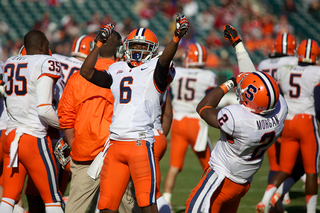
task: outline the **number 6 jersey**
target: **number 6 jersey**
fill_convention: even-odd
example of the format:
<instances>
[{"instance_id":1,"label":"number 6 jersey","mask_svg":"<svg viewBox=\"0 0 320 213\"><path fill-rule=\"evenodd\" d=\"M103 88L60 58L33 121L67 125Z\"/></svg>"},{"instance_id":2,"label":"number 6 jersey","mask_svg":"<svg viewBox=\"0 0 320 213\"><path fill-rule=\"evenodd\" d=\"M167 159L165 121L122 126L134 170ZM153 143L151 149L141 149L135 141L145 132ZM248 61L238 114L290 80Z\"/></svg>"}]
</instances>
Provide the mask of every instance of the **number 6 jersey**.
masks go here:
<instances>
[{"instance_id":1,"label":"number 6 jersey","mask_svg":"<svg viewBox=\"0 0 320 213\"><path fill-rule=\"evenodd\" d=\"M55 79L59 79L61 75L61 70L60 63L54 58L48 55L26 55L22 56L11 56L6 62L4 68L4 75L3 79L5 83L5 89L7 96L6 103L8 112L10 119L7 126L7 132L9 132L13 129L18 128L17 131L29 134L38 137L45 137L46 135L47 124L39 116L37 110L37 105L51 105L53 101L46 103L38 103L36 91L38 79L39 79L43 76L48 76Z\"/></svg>"},{"instance_id":2,"label":"number 6 jersey","mask_svg":"<svg viewBox=\"0 0 320 213\"><path fill-rule=\"evenodd\" d=\"M264 153L276 140L279 136L283 128L288 109L287 105L283 97L280 94L278 103L273 111L264 116L250 112L245 106L239 104L226 106L219 111L217 119L221 130L221 138L220 138L211 154L209 164L213 170L221 174L223 174L232 181L242 184L252 180L252 176L256 173L262 164Z\"/></svg>"}]
</instances>

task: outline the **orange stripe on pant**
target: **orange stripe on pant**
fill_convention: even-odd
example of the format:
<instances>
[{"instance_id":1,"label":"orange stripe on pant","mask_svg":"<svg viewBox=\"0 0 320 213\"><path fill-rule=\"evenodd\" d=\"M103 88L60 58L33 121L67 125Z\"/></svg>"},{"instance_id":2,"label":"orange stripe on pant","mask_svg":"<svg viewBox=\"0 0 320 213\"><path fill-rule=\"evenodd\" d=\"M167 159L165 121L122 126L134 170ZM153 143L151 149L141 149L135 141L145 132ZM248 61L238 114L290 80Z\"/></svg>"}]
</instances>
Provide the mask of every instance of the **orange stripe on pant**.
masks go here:
<instances>
[{"instance_id":1,"label":"orange stripe on pant","mask_svg":"<svg viewBox=\"0 0 320 213\"><path fill-rule=\"evenodd\" d=\"M187 150L189 145L190 145L193 151L197 156L204 170L209 162L211 151L208 144L205 151L201 152L196 152L193 148L195 144L200 127L199 123L199 119L191 118L184 117L183 119L179 121L175 119L173 121L171 127L170 153L170 164L173 166L182 170L185 156Z\"/></svg>"},{"instance_id":2,"label":"orange stripe on pant","mask_svg":"<svg viewBox=\"0 0 320 213\"><path fill-rule=\"evenodd\" d=\"M17 168L8 168L10 161L9 155L11 142L12 142L15 136L15 130L8 134L5 144L3 145L4 157L4 186L3 197L17 200L17 195L21 194L27 173L31 176L45 203L53 203L61 200L61 195L57 186L55 161L54 161L51 142L49 138L39 138L26 134L22 135L19 142L18 157L19 162Z\"/></svg>"},{"instance_id":3,"label":"orange stripe on pant","mask_svg":"<svg viewBox=\"0 0 320 213\"><path fill-rule=\"evenodd\" d=\"M160 165L160 161L164 155L166 151L167 147L167 140L166 136L158 131L159 132L159 136L155 136L154 139L155 139L154 146L154 152L156 171L156 182L157 180L156 189L156 198L159 198L161 195L160 190L161 176Z\"/></svg>"},{"instance_id":4,"label":"orange stripe on pant","mask_svg":"<svg viewBox=\"0 0 320 213\"><path fill-rule=\"evenodd\" d=\"M134 184L137 201L140 207L145 207L156 203L155 195L156 185L156 172L152 146L146 140L128 141L118 141L110 140L111 145L104 160L104 165L103 163L100 179L100 196L98 205L98 209L103 210L101 209L117 210L121 200L129 181L130 174Z\"/></svg>"},{"instance_id":5,"label":"orange stripe on pant","mask_svg":"<svg viewBox=\"0 0 320 213\"><path fill-rule=\"evenodd\" d=\"M300 150L302 156L305 173L318 173L319 147L319 140L318 129L317 124L314 117L310 115L304 114L300 114L295 116L292 120L285 120L284 127L282 133L282 137L280 159L280 170L285 172L291 175L297 157Z\"/></svg>"},{"instance_id":6,"label":"orange stripe on pant","mask_svg":"<svg viewBox=\"0 0 320 213\"><path fill-rule=\"evenodd\" d=\"M211 197L210 202L210 207L209 212L212 213L226 212L231 213L236 213L241 199L247 192L249 190L250 184L249 182L242 184L238 184L234 182L227 178L225 178L214 192ZM203 203L196 199L201 199L201 194L206 194L210 189L210 183L208 186L208 182L213 182L215 181L210 179L215 178L215 174L216 175L215 171L210 168L208 168L205 172L197 186L193 189L187 200L186 205L186 213L198 212L200 206L195 205Z\"/></svg>"}]
</instances>

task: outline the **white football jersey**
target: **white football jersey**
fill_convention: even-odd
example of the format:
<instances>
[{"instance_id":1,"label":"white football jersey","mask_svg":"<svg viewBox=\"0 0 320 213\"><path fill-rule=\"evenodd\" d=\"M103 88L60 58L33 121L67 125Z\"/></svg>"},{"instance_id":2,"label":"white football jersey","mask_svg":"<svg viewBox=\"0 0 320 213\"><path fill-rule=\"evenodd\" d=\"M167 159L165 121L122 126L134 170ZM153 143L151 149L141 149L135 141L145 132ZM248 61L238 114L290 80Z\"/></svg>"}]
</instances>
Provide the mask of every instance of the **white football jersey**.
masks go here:
<instances>
[{"instance_id":1,"label":"white football jersey","mask_svg":"<svg viewBox=\"0 0 320 213\"><path fill-rule=\"evenodd\" d=\"M217 87L217 76L212 71L208 70L188 68L176 67L176 73L175 78L170 86L170 90L173 96L172 100L172 104L174 113L174 119L180 120L184 117L200 118L197 112L196 113L196 108L198 104L203 98L206 94L206 90Z\"/></svg>"},{"instance_id":2,"label":"white football jersey","mask_svg":"<svg viewBox=\"0 0 320 213\"><path fill-rule=\"evenodd\" d=\"M29 134L38 137L45 137L47 133L46 130L48 125L38 116L36 102L36 88L37 80L42 76L48 76L57 79L61 77L61 69L60 64L54 57L47 55L26 55L22 56L15 56L11 57L6 61L4 69L4 75L5 89L7 96L6 100L7 104L7 108L10 119L7 125L7 132L9 132L13 129L17 128L17 131Z\"/></svg>"},{"instance_id":3,"label":"white football jersey","mask_svg":"<svg viewBox=\"0 0 320 213\"><path fill-rule=\"evenodd\" d=\"M116 140L138 140L140 139L147 140L151 143L154 142L154 135L153 130L154 126L154 122L161 109L161 101L163 94L158 91L156 86L154 83L154 72L158 59L156 58L137 67L130 68L126 62L116 62L110 66L108 72L112 75L113 81L111 88L112 93L115 99L114 104L114 108L112 122L109 129L110 131L110 138ZM175 69L170 69L171 77L173 74Z\"/></svg>"},{"instance_id":4,"label":"white football jersey","mask_svg":"<svg viewBox=\"0 0 320 213\"><path fill-rule=\"evenodd\" d=\"M260 62L258 66L258 70L261 71L265 72L272 76L274 78L275 78L275 74L278 68L284 65L297 65L298 62L298 58L294 56L283 56L285 57L269 58L264 60Z\"/></svg>"},{"instance_id":5,"label":"white football jersey","mask_svg":"<svg viewBox=\"0 0 320 213\"><path fill-rule=\"evenodd\" d=\"M62 70L62 78L65 84L66 84L68 80L72 74L79 71L83 63L84 62L74 57L62 56L64 55L56 54L51 55L55 58L60 62Z\"/></svg>"},{"instance_id":6,"label":"white football jersey","mask_svg":"<svg viewBox=\"0 0 320 213\"><path fill-rule=\"evenodd\" d=\"M2 130L6 129L7 121L8 123L9 118L7 114L6 108L5 106L4 97L1 97L0 100L0 130ZM4 64L1 60L0 62L0 74L3 75L3 72Z\"/></svg>"},{"instance_id":7,"label":"white football jersey","mask_svg":"<svg viewBox=\"0 0 320 213\"><path fill-rule=\"evenodd\" d=\"M241 184L252 180L253 175L256 173L262 164L265 151L274 143L279 136L283 128L288 109L284 98L280 95L279 100L274 110L268 114L264 116L250 112L244 105L230 105L225 107L220 110L217 117L220 127L220 138L211 154L209 165L218 173L223 174L228 178L233 181Z\"/></svg>"},{"instance_id":8,"label":"white football jersey","mask_svg":"<svg viewBox=\"0 0 320 213\"><path fill-rule=\"evenodd\" d=\"M289 108L287 119L290 120L297 114L307 114L315 116L314 101L314 95L313 91L315 86L320 83L320 66L288 66L290 65L280 67L277 72L275 77L280 84L281 89Z\"/></svg>"}]
</instances>

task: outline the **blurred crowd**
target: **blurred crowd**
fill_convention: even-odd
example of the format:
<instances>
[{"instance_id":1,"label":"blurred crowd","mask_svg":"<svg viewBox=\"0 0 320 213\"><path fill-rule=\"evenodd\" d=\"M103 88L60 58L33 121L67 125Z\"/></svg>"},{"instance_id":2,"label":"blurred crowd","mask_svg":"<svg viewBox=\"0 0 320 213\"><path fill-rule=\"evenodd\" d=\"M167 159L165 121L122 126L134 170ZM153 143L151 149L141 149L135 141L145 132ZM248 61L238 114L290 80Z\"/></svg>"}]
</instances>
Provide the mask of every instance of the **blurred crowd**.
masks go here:
<instances>
[{"instance_id":1,"label":"blurred crowd","mask_svg":"<svg viewBox=\"0 0 320 213\"><path fill-rule=\"evenodd\" d=\"M117 22L116 29L124 38L129 32L138 27L146 27L154 30L157 26L150 26L150 20L154 18L157 13L160 13L162 18L172 22L166 34L171 35L175 23L174 18L176 13L185 14L191 22L191 28L188 34L183 40L181 44L181 50L189 44L197 41L205 45L209 51L208 64L208 68L214 68L226 66L235 65L235 61L230 60L229 54L226 50L229 46L222 36L222 27L226 24L231 24L239 30L249 54L257 52L266 57L277 35L286 32L295 35L294 27L288 22L288 13L298 13L294 0L284 0L283 9L284 13L280 16L273 15L271 10L268 10L267 1L245 0L227 0L213 1L205 10L200 10L199 1L193 0L136 0L133 5L133 13L140 19L137 24L131 16L123 18L121 22ZM87 34L95 36L101 25L107 23L115 22L113 17L108 14L102 14L98 12L93 13L89 21L82 23L76 22L73 16L67 14L57 23L50 20L50 13L46 12L42 14L42 18L34 23L33 28L44 32L48 38L53 52L69 56L72 42L75 38L83 34ZM0 60L4 61L12 55L17 54L23 42L22 38L14 41L8 39L1 44L0 55ZM315 19L320 20L319 5L319 0L303 1L306 9ZM5 36L11 28L10 24L0 20L0 38ZM52 7L60 7L66 1L72 0L51 0L46 3ZM163 38L159 38L161 47L165 45L171 37L165 35ZM178 51L175 58L178 62L183 53ZM82 4L86 0L73 0L78 4ZM26 1L38 1L36 0L23 0Z\"/></svg>"}]
</instances>

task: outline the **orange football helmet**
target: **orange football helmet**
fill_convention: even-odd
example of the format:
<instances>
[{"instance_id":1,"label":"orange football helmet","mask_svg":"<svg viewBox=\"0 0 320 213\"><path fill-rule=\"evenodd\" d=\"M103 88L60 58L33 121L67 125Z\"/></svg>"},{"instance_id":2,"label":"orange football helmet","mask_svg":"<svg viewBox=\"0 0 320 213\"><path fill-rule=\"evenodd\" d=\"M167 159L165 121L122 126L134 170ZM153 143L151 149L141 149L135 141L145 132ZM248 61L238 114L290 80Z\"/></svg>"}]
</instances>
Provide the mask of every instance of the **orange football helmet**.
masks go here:
<instances>
[{"instance_id":1,"label":"orange football helmet","mask_svg":"<svg viewBox=\"0 0 320 213\"><path fill-rule=\"evenodd\" d=\"M126 37L128 38L124 40L124 45L125 57L126 61L134 67L138 66L148 61L157 56L158 52L159 43L157 38L155 34L150 30L145 28L138 28L134 30ZM136 47L136 45L141 45L141 47Z\"/></svg>"},{"instance_id":2,"label":"orange football helmet","mask_svg":"<svg viewBox=\"0 0 320 213\"><path fill-rule=\"evenodd\" d=\"M296 41L293 35L289 33L284 33L280 35L276 38L274 45L275 52L279 54L289 55L293 55L295 54L296 46L297 46Z\"/></svg>"},{"instance_id":3,"label":"orange football helmet","mask_svg":"<svg viewBox=\"0 0 320 213\"><path fill-rule=\"evenodd\" d=\"M249 108L251 112L259 114L266 114L272 111L275 107L279 99L279 88L276 82L269 74L262 72L257 71L248 74L242 78L237 87L236 94L239 100L240 98L240 103Z\"/></svg>"},{"instance_id":4,"label":"orange football helmet","mask_svg":"<svg viewBox=\"0 0 320 213\"><path fill-rule=\"evenodd\" d=\"M186 52L183 57L184 57L184 66L188 68L188 67L192 66L201 67L205 66L207 57L207 52L206 48L202 45L196 42L197 43L190 44L188 47Z\"/></svg>"},{"instance_id":5,"label":"orange football helmet","mask_svg":"<svg viewBox=\"0 0 320 213\"><path fill-rule=\"evenodd\" d=\"M311 39L304 39L300 44L298 48L297 54L298 56L298 61L301 62L307 63L314 64L316 63L319 55L319 48L318 44L315 40Z\"/></svg>"},{"instance_id":6,"label":"orange football helmet","mask_svg":"<svg viewBox=\"0 0 320 213\"><path fill-rule=\"evenodd\" d=\"M18 53L18 55L27 55L26 49L24 45L23 44ZM52 56L52 53L50 48L49 51L49 55Z\"/></svg>"},{"instance_id":7,"label":"orange football helmet","mask_svg":"<svg viewBox=\"0 0 320 213\"><path fill-rule=\"evenodd\" d=\"M90 52L93 47L94 43L94 37L85 35L83 35L75 39L73 43L72 48L71 56L76 56L84 58L86 58Z\"/></svg>"}]
</instances>

